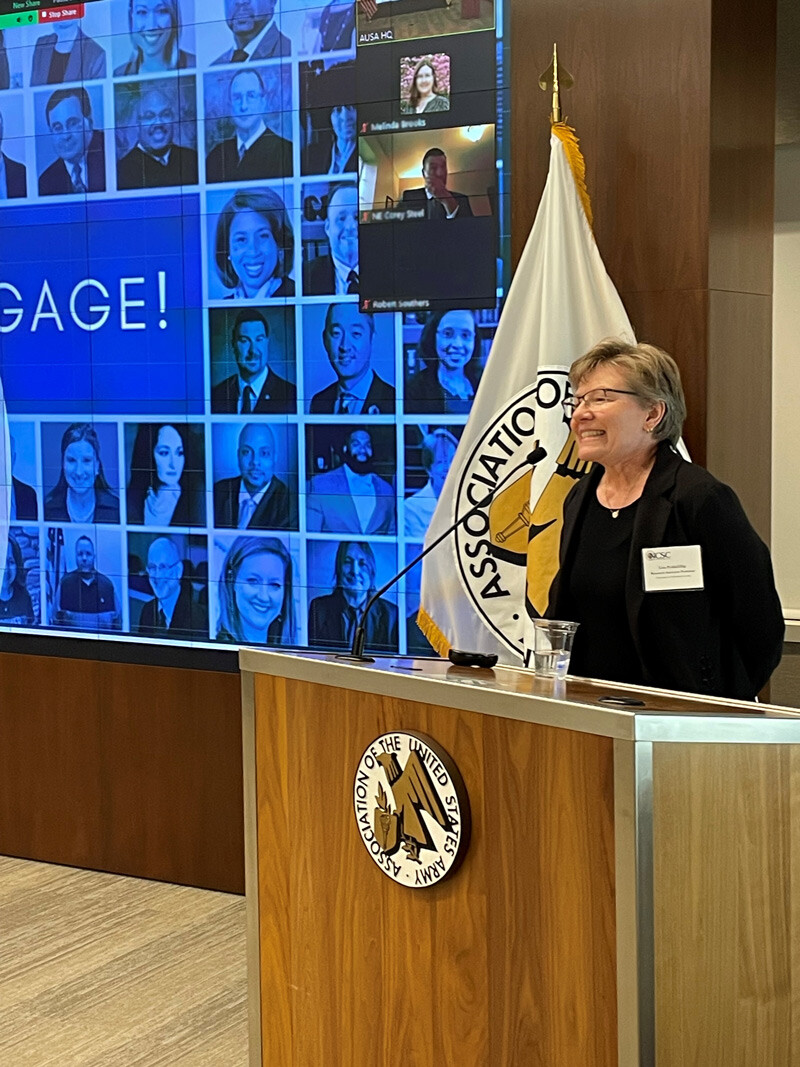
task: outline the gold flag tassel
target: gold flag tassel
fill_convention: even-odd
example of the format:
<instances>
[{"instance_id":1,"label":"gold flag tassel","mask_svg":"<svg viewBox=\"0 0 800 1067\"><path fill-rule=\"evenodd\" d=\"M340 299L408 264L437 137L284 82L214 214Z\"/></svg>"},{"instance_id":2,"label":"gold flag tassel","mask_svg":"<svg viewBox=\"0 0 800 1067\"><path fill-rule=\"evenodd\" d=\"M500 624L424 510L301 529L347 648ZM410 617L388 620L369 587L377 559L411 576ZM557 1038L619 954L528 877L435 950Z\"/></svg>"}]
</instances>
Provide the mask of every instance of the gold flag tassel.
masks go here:
<instances>
[{"instance_id":1,"label":"gold flag tassel","mask_svg":"<svg viewBox=\"0 0 800 1067\"><path fill-rule=\"evenodd\" d=\"M557 44L553 44L553 58L549 67L539 78L540 89L552 92L551 112L550 116L551 130L561 141L574 178L577 189L590 229L592 225L592 208L585 181L585 160L580 150L579 143L575 130L562 118L561 100L560 95L562 89L570 89L574 83L573 77L558 61Z\"/></svg>"},{"instance_id":2,"label":"gold flag tassel","mask_svg":"<svg viewBox=\"0 0 800 1067\"><path fill-rule=\"evenodd\" d=\"M419 607L416 621L419 628L430 644L440 657L446 658L452 646L445 636L433 620L421 606Z\"/></svg>"}]
</instances>

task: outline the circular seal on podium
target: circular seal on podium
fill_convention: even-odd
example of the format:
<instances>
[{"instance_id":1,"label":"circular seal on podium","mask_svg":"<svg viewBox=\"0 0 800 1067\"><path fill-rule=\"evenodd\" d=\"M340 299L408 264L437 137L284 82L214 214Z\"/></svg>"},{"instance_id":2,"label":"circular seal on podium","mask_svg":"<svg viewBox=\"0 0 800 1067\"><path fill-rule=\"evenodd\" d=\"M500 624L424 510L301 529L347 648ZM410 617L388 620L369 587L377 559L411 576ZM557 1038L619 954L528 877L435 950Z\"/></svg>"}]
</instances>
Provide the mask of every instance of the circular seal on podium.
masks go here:
<instances>
[{"instance_id":1,"label":"circular seal on podium","mask_svg":"<svg viewBox=\"0 0 800 1067\"><path fill-rule=\"evenodd\" d=\"M467 792L459 770L447 752L430 737L417 732L396 731L380 735L366 747L357 766L354 782L354 811L359 834L369 855L385 874L399 884L416 889L423 889L437 884L453 874L463 860L468 847L470 834L470 810Z\"/></svg>"}]
</instances>

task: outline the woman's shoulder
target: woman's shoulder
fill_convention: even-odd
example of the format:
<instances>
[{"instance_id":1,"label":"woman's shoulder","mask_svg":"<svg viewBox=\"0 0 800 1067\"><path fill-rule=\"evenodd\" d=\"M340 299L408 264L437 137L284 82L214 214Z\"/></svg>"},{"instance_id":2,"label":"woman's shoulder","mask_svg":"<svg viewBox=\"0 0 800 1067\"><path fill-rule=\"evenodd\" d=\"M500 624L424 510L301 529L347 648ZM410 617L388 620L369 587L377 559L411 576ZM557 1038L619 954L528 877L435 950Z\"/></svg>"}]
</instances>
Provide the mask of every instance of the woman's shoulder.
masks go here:
<instances>
[{"instance_id":1,"label":"woman's shoulder","mask_svg":"<svg viewBox=\"0 0 800 1067\"><path fill-rule=\"evenodd\" d=\"M406 397L416 402L423 401L428 403L437 402L441 403L443 399L443 390L434 369L426 367L411 376L406 383Z\"/></svg>"},{"instance_id":2,"label":"woman's shoulder","mask_svg":"<svg viewBox=\"0 0 800 1067\"><path fill-rule=\"evenodd\" d=\"M426 113L435 112L442 112L450 110L450 103L448 98L438 94L433 96L424 110Z\"/></svg>"},{"instance_id":3,"label":"woman's shoulder","mask_svg":"<svg viewBox=\"0 0 800 1067\"><path fill-rule=\"evenodd\" d=\"M130 75L138 73L139 64L137 58L133 57L123 64L114 69L114 76Z\"/></svg>"},{"instance_id":4,"label":"woman's shoulder","mask_svg":"<svg viewBox=\"0 0 800 1067\"><path fill-rule=\"evenodd\" d=\"M59 482L50 492L46 494L44 504L44 515L46 520L59 520L68 521L69 518L66 505L66 483Z\"/></svg>"},{"instance_id":5,"label":"woman's shoulder","mask_svg":"<svg viewBox=\"0 0 800 1067\"><path fill-rule=\"evenodd\" d=\"M119 497L114 492L107 488L99 488L95 490L96 500L96 516L98 511L106 510L115 512L118 517L119 511Z\"/></svg>"},{"instance_id":6,"label":"woman's shoulder","mask_svg":"<svg viewBox=\"0 0 800 1067\"><path fill-rule=\"evenodd\" d=\"M177 67L179 69L195 68L196 64L196 56L181 49L179 51Z\"/></svg>"},{"instance_id":7,"label":"woman's shoulder","mask_svg":"<svg viewBox=\"0 0 800 1067\"><path fill-rule=\"evenodd\" d=\"M705 468L679 456L675 456L675 482L673 496L673 503L685 516L689 516L713 523L718 521L724 524L737 516L745 516L741 503L735 490L730 486L717 478Z\"/></svg>"},{"instance_id":8,"label":"woman's shoulder","mask_svg":"<svg viewBox=\"0 0 800 1067\"><path fill-rule=\"evenodd\" d=\"M278 288L272 293L272 297L286 297L295 295L295 284L293 280L285 276Z\"/></svg>"},{"instance_id":9,"label":"woman's shoulder","mask_svg":"<svg viewBox=\"0 0 800 1067\"><path fill-rule=\"evenodd\" d=\"M712 473L702 466L691 461L678 453L674 452L671 460L675 467L675 481L677 493L699 499L722 492L734 492L727 485L715 477Z\"/></svg>"}]
</instances>

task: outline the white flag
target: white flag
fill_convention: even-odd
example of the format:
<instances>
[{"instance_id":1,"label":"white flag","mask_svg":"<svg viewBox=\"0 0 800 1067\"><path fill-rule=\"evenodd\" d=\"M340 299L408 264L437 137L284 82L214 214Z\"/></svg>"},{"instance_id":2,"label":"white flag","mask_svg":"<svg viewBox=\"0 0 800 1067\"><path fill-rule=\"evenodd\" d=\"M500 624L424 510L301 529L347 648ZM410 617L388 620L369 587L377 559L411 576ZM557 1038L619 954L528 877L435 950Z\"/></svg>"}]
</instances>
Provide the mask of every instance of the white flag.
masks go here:
<instances>
[{"instance_id":1,"label":"white flag","mask_svg":"<svg viewBox=\"0 0 800 1067\"><path fill-rule=\"evenodd\" d=\"M563 499L584 467L577 461L561 402L568 394L567 370L573 361L602 339L613 336L635 341L626 312L606 271L592 233L590 207L584 183L584 164L573 129L562 123L552 125L549 174L537 214L511 286L479 389L425 540L429 543L505 479L509 479L487 506L482 507L424 560L418 625L442 656L452 647L498 654L501 662L518 663L524 655L526 620L543 612L548 588L556 571ZM538 443L546 449L547 457L533 468L524 461Z\"/></svg>"}]
</instances>

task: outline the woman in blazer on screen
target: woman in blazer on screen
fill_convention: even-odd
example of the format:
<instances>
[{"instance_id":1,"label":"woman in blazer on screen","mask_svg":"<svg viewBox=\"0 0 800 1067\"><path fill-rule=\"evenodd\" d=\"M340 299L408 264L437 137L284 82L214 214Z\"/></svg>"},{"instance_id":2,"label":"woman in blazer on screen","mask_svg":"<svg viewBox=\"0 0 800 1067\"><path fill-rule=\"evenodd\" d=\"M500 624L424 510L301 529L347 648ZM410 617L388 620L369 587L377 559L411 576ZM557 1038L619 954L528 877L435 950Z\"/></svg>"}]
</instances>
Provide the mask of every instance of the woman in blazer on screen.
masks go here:
<instances>
[{"instance_id":1,"label":"woman in blazer on screen","mask_svg":"<svg viewBox=\"0 0 800 1067\"><path fill-rule=\"evenodd\" d=\"M193 435L187 426L177 424L143 424L138 427L132 451L130 478L127 493L127 517L129 523L160 527L205 525L205 509L202 460L193 455Z\"/></svg>"},{"instance_id":2,"label":"woman in blazer on screen","mask_svg":"<svg viewBox=\"0 0 800 1067\"><path fill-rule=\"evenodd\" d=\"M285 206L279 195L269 188L238 191L225 205L217 221L214 253L217 272L224 287L231 291L224 299L248 300L291 297L295 295L295 286L289 275L293 269L294 237Z\"/></svg>"},{"instance_id":3,"label":"woman in blazer on screen","mask_svg":"<svg viewBox=\"0 0 800 1067\"><path fill-rule=\"evenodd\" d=\"M85 423L77 423L69 426L62 436L61 445L61 468L59 478L55 486L46 496L44 506L44 516L46 521L92 523L120 523L119 498L112 492L104 475L99 439L93 425Z\"/></svg>"},{"instance_id":4,"label":"woman in blazer on screen","mask_svg":"<svg viewBox=\"0 0 800 1067\"><path fill-rule=\"evenodd\" d=\"M294 645L296 638L292 581L293 568L291 557L283 542L274 537L250 537L238 537L231 545L224 560L219 582L220 615L217 640L245 644Z\"/></svg>"},{"instance_id":5,"label":"woman in blazer on screen","mask_svg":"<svg viewBox=\"0 0 800 1067\"><path fill-rule=\"evenodd\" d=\"M475 357L479 349L477 320L474 312L469 310L451 310L431 313L421 333L418 352L422 368L408 380L406 387L405 408L407 412L429 414L468 414L471 408L480 372Z\"/></svg>"}]
</instances>

